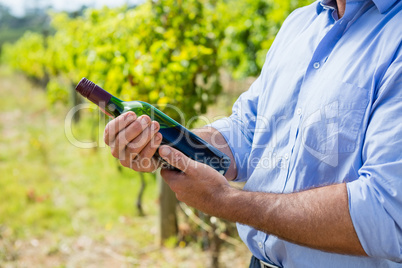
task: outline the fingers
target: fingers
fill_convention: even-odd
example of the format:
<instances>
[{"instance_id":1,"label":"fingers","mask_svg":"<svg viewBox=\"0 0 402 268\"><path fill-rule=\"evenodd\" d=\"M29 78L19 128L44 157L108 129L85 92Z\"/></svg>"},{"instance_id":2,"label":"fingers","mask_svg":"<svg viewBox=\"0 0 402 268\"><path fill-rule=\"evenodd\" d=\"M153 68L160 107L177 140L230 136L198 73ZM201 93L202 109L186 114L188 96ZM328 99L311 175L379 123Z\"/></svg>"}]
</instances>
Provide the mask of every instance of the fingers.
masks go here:
<instances>
[{"instance_id":1,"label":"fingers","mask_svg":"<svg viewBox=\"0 0 402 268\"><path fill-rule=\"evenodd\" d=\"M133 161L131 160L135 159L137 163L133 166L132 164L131 168L136 167L139 167L134 170L141 171L149 171L149 164L151 159L144 159L142 153L143 149L144 151L147 147L147 151L143 152L148 155L150 150L156 146L159 146L162 139L156 145L154 140L152 140L157 133L160 125L156 122L152 122L152 124L148 127L142 133L130 142L129 142L125 148L123 148L124 154L121 153L120 155L125 155L124 160ZM142 166L146 166L145 170L143 170ZM153 156L151 155L148 157L150 158ZM161 138L161 136L163 135L159 134ZM156 151L156 147L154 150Z\"/></svg>"},{"instance_id":2,"label":"fingers","mask_svg":"<svg viewBox=\"0 0 402 268\"><path fill-rule=\"evenodd\" d=\"M164 145L159 148L159 153L162 158L171 165L175 167L188 174L190 174L194 171L196 167L195 164L196 162L192 160L185 155L181 152L169 146L165 145Z\"/></svg>"},{"instance_id":3,"label":"fingers","mask_svg":"<svg viewBox=\"0 0 402 268\"><path fill-rule=\"evenodd\" d=\"M156 152L162 141L162 134L158 133L152 137L152 138L148 144L144 147L140 153L140 157L143 158L152 158L153 156Z\"/></svg>"},{"instance_id":4,"label":"fingers","mask_svg":"<svg viewBox=\"0 0 402 268\"><path fill-rule=\"evenodd\" d=\"M104 140L107 145L110 145L115 139L118 133L129 125L136 120L137 116L134 112L128 112L124 114L109 122L105 128L104 135Z\"/></svg>"},{"instance_id":5,"label":"fingers","mask_svg":"<svg viewBox=\"0 0 402 268\"><path fill-rule=\"evenodd\" d=\"M156 152L162 141L162 135L158 132L148 143L141 151L134 161L131 161L131 166L129 167L137 171L146 172L152 172L156 170L159 166L161 164L160 160L153 157Z\"/></svg>"},{"instance_id":6,"label":"fingers","mask_svg":"<svg viewBox=\"0 0 402 268\"><path fill-rule=\"evenodd\" d=\"M124 154L120 154L130 143L130 147L134 150L130 153L139 153L136 148L143 148L149 141L153 135L159 130L159 125L156 121L151 124L151 119L147 116L140 116L140 117L117 134L115 141L110 144L112 155L118 158Z\"/></svg>"},{"instance_id":7,"label":"fingers","mask_svg":"<svg viewBox=\"0 0 402 268\"><path fill-rule=\"evenodd\" d=\"M184 173L162 168L160 172L160 173L162 177L168 184L171 189L176 193L176 197L178 197L177 194L179 191L181 183L182 180L186 178L186 174Z\"/></svg>"},{"instance_id":8,"label":"fingers","mask_svg":"<svg viewBox=\"0 0 402 268\"><path fill-rule=\"evenodd\" d=\"M106 126L104 135L105 143L110 146L113 157L119 158L122 165L141 172L153 172L160 164L160 160L157 160L153 157L162 141L162 134L158 133L160 127L158 122L154 121L152 122L149 116L143 115L137 118L134 112L129 112L120 116L113 120Z\"/></svg>"}]
</instances>

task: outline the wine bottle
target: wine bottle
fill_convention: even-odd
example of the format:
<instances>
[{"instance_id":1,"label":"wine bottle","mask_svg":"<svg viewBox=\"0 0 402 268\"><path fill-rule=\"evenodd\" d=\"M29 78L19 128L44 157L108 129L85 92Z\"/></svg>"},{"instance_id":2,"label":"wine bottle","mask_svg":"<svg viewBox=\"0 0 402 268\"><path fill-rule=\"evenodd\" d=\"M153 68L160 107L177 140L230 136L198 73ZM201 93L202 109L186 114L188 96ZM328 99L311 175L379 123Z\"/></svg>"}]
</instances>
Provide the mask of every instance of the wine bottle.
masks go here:
<instances>
[{"instance_id":1,"label":"wine bottle","mask_svg":"<svg viewBox=\"0 0 402 268\"><path fill-rule=\"evenodd\" d=\"M160 132L163 136L161 144L166 144L180 151L193 160L206 164L210 166L222 174L225 174L230 165L230 158L226 155L178 123L155 107L145 102L139 101L122 101L87 79L83 78L76 87L76 91L86 98L100 107L103 112L112 117L116 117L128 111L133 111L137 116L148 115L152 120L157 121L160 125ZM156 156L166 164L166 163L156 152Z\"/></svg>"}]
</instances>

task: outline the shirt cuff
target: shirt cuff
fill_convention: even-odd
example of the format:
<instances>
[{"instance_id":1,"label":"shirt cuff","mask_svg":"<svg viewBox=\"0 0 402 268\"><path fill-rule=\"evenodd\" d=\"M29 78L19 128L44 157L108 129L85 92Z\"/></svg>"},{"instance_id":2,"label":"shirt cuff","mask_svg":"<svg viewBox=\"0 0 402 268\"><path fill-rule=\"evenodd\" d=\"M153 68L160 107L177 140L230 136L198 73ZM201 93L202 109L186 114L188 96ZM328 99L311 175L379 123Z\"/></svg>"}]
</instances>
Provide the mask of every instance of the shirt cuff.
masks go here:
<instances>
[{"instance_id":1,"label":"shirt cuff","mask_svg":"<svg viewBox=\"0 0 402 268\"><path fill-rule=\"evenodd\" d=\"M248 160L251 149L251 144L249 140L241 130L243 128L236 121L229 117L227 118L220 119L207 126L212 127L220 132L225 139L232 153L235 160L237 172L237 176L234 181L240 182L248 180L247 172Z\"/></svg>"},{"instance_id":2,"label":"shirt cuff","mask_svg":"<svg viewBox=\"0 0 402 268\"><path fill-rule=\"evenodd\" d=\"M356 232L363 248L370 257L383 258L398 262L402 262L399 241L400 235L397 230L398 226L390 214L383 206L384 202L390 202L373 184L374 178L369 178L362 176L360 179L347 183L350 215Z\"/></svg>"}]
</instances>

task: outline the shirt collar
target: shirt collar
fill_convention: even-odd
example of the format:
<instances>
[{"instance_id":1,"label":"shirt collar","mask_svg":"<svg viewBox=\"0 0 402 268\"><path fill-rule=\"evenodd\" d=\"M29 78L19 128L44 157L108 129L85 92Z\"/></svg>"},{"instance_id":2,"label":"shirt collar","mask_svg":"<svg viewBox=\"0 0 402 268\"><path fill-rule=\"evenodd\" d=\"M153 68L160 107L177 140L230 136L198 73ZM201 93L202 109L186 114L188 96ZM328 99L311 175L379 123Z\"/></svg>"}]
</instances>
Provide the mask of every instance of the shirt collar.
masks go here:
<instances>
[{"instance_id":1,"label":"shirt collar","mask_svg":"<svg viewBox=\"0 0 402 268\"><path fill-rule=\"evenodd\" d=\"M395 4L398 0L373 0L373 1L380 12L381 13L385 13L389 8Z\"/></svg>"},{"instance_id":2,"label":"shirt collar","mask_svg":"<svg viewBox=\"0 0 402 268\"><path fill-rule=\"evenodd\" d=\"M380 13L384 13L393 5L400 0L363 0L366 1L372 1L380 12ZM329 8L334 7L335 0L319 0L317 4L317 8L316 10L318 15L322 11L324 7ZM351 0L346 0L349 1Z\"/></svg>"}]
</instances>

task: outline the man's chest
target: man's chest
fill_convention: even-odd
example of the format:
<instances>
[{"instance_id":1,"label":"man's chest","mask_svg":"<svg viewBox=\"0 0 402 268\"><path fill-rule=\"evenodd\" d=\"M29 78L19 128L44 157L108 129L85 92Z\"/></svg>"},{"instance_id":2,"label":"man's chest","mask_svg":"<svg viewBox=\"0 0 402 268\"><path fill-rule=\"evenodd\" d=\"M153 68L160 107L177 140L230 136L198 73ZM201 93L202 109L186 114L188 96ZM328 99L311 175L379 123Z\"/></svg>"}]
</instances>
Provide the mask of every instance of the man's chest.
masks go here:
<instances>
[{"instance_id":1,"label":"man's chest","mask_svg":"<svg viewBox=\"0 0 402 268\"><path fill-rule=\"evenodd\" d=\"M267 64L263 74L263 88L258 105L258 115L250 159L260 159L259 164L250 165L250 178L271 172L281 183L275 186L279 192L286 187L286 183L293 177L298 169L306 173L315 172L319 176L326 175L329 181L340 182L347 175L356 175L359 163L359 154L369 120L371 107L381 83L381 77L385 73L396 50L394 36L391 29L383 28L381 32L375 32L377 24L382 23L371 15L369 20L363 24L353 24L349 26L329 25L317 29L316 25L300 27L301 32L294 36L292 40L285 40L278 43L267 57ZM269 167L264 167L261 163L265 158L269 158ZM313 186L303 183L295 188ZM347 169L339 165L351 167ZM292 183L297 183L294 177Z\"/></svg>"}]
</instances>

